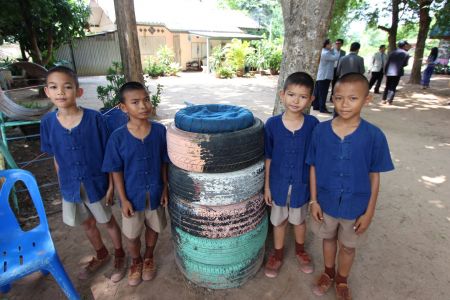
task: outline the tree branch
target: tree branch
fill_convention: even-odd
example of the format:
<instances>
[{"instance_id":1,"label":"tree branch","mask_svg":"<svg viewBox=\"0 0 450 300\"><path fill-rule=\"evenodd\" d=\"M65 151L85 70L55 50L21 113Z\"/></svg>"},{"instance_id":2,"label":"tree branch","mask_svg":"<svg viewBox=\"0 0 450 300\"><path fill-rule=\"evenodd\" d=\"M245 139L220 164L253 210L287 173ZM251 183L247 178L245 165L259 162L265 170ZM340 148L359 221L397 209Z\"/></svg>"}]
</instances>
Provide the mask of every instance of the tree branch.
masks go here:
<instances>
[{"instance_id":1,"label":"tree branch","mask_svg":"<svg viewBox=\"0 0 450 300\"><path fill-rule=\"evenodd\" d=\"M377 28L387 32L389 33L390 32L392 28L390 28L380 25L378 25Z\"/></svg>"}]
</instances>

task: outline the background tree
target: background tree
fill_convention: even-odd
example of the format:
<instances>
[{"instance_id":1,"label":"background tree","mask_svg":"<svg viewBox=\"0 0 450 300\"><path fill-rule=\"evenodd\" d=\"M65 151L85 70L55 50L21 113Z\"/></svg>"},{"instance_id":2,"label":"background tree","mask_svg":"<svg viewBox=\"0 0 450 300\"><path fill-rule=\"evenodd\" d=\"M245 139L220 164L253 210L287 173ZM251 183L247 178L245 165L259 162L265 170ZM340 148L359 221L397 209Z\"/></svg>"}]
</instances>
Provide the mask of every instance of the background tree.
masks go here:
<instances>
[{"instance_id":1,"label":"background tree","mask_svg":"<svg viewBox=\"0 0 450 300\"><path fill-rule=\"evenodd\" d=\"M339 38L345 38L347 35L348 28L351 22L364 18L364 11L366 11L369 5L366 0L336 0L333 8L332 17L328 34L328 37L333 41Z\"/></svg>"},{"instance_id":2,"label":"background tree","mask_svg":"<svg viewBox=\"0 0 450 300\"><path fill-rule=\"evenodd\" d=\"M136 81L145 84L143 74L137 30L134 6L134 0L114 0L116 19L118 34L119 44L124 74L127 81Z\"/></svg>"},{"instance_id":3,"label":"background tree","mask_svg":"<svg viewBox=\"0 0 450 300\"><path fill-rule=\"evenodd\" d=\"M220 0L219 4L234 10L244 11L243 12L250 16L261 25L264 31L268 34L269 40L283 36L283 21L280 3L278 0Z\"/></svg>"},{"instance_id":4,"label":"background tree","mask_svg":"<svg viewBox=\"0 0 450 300\"><path fill-rule=\"evenodd\" d=\"M53 51L62 44L76 37L84 36L87 26L89 14L89 9L87 4L80 0L22 0L12 1L2 0L0 7L0 41L18 42L21 48L23 59L28 59L27 55L32 58L35 63L42 65L47 65L53 58Z\"/></svg>"},{"instance_id":5,"label":"background tree","mask_svg":"<svg viewBox=\"0 0 450 300\"><path fill-rule=\"evenodd\" d=\"M422 62L424 58L424 53L426 41L429 31L432 18L429 13L439 12L439 10L444 10L441 15L441 17L449 14L449 12L444 9L449 8L448 4L445 4L446 1L438 0L420 0L418 1L411 1L410 6L419 16L419 28L414 55L414 59L411 73L409 83L416 84L420 84L421 78L421 72Z\"/></svg>"},{"instance_id":6,"label":"background tree","mask_svg":"<svg viewBox=\"0 0 450 300\"><path fill-rule=\"evenodd\" d=\"M278 82L277 91L273 114L279 114L283 109L278 93L288 75L297 71L304 71L310 74L314 78L316 77L322 45L329 28L334 0L281 0L281 4L283 15L285 36L283 47L283 58Z\"/></svg>"}]
</instances>

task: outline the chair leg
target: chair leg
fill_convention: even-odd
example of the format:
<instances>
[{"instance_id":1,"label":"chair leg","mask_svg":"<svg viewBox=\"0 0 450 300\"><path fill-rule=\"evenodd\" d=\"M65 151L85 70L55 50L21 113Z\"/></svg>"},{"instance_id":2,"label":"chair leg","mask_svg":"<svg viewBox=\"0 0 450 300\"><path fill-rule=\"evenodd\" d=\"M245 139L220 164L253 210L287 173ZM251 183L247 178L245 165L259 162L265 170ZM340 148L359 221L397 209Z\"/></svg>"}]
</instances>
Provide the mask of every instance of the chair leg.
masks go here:
<instances>
[{"instance_id":1,"label":"chair leg","mask_svg":"<svg viewBox=\"0 0 450 300\"><path fill-rule=\"evenodd\" d=\"M57 282L58 283L68 299L71 300L79 300L80 298L79 294L78 293L73 285L62 264L56 253L53 259L50 263L49 270L52 275Z\"/></svg>"},{"instance_id":2,"label":"chair leg","mask_svg":"<svg viewBox=\"0 0 450 300\"><path fill-rule=\"evenodd\" d=\"M6 284L8 285L0 286L0 292L4 294L8 293L10 291L11 287L11 285L10 284Z\"/></svg>"}]
</instances>

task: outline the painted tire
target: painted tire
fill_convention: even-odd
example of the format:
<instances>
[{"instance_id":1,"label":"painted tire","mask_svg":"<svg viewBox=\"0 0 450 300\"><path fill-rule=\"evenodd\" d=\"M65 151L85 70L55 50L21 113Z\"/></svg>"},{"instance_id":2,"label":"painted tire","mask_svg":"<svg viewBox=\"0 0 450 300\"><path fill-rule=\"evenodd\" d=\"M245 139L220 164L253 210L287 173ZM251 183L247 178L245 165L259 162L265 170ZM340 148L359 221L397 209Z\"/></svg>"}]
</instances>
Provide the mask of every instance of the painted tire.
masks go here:
<instances>
[{"instance_id":1,"label":"painted tire","mask_svg":"<svg viewBox=\"0 0 450 300\"><path fill-rule=\"evenodd\" d=\"M213 206L222 205L227 205L240 202L243 199L248 199L262 190L264 183L264 161L262 160L255 164L239 171L223 173L198 173L188 172L171 164L169 170L169 179L171 191L185 200L196 204Z\"/></svg>"},{"instance_id":2,"label":"painted tire","mask_svg":"<svg viewBox=\"0 0 450 300\"><path fill-rule=\"evenodd\" d=\"M174 121L177 128L188 132L205 133L220 133L238 131L252 126L254 118L250 110L238 106L219 104L208 104L204 105L197 105L189 106L178 111L175 115Z\"/></svg>"},{"instance_id":3,"label":"painted tire","mask_svg":"<svg viewBox=\"0 0 450 300\"><path fill-rule=\"evenodd\" d=\"M264 245L267 234L268 222L266 215L262 222L254 229L242 235L235 237L219 239L211 239L194 236L186 232L175 226L172 227L175 246L177 263L181 271L188 279L201 286L215 289L237 287L241 285L258 271L262 263L262 258L264 251Z\"/></svg>"},{"instance_id":4,"label":"painted tire","mask_svg":"<svg viewBox=\"0 0 450 300\"><path fill-rule=\"evenodd\" d=\"M191 203L183 199L171 192L169 204L169 209L172 225L194 236L203 237L214 239L234 237L244 234L252 230L260 224L265 214L265 202L261 193L258 193L252 197L239 203L228 205L210 207Z\"/></svg>"},{"instance_id":5,"label":"painted tire","mask_svg":"<svg viewBox=\"0 0 450 300\"><path fill-rule=\"evenodd\" d=\"M176 166L184 170L192 172L220 173L240 170L252 165L262 159L264 150L264 141L263 124L260 119L255 118L255 122L251 127L237 131L228 133L208 134L194 133L183 131L177 128L173 122L169 127L167 133L167 138L168 152L171 162Z\"/></svg>"},{"instance_id":6,"label":"painted tire","mask_svg":"<svg viewBox=\"0 0 450 300\"><path fill-rule=\"evenodd\" d=\"M182 274L190 281L199 286L212 289L221 289L236 288L241 286L250 279L255 276L261 267L264 257L264 247L262 247L257 255L248 261L242 262L238 265L226 266L212 266L208 265L194 264L188 260L181 260L177 252L175 255L175 261Z\"/></svg>"}]
</instances>

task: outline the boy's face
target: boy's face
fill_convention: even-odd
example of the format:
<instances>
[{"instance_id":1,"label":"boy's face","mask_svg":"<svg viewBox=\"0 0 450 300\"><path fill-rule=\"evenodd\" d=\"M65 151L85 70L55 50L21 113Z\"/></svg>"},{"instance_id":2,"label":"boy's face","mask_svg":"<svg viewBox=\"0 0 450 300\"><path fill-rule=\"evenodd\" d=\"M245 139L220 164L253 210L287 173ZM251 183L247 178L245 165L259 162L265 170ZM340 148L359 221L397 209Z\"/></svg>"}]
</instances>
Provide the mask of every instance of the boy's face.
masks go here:
<instances>
[{"instance_id":1,"label":"boy's face","mask_svg":"<svg viewBox=\"0 0 450 300\"><path fill-rule=\"evenodd\" d=\"M300 113L314 100L314 96L311 95L311 88L301 85L293 84L289 84L286 89L280 92L280 97L284 105L286 110L293 113Z\"/></svg>"},{"instance_id":2,"label":"boy's face","mask_svg":"<svg viewBox=\"0 0 450 300\"><path fill-rule=\"evenodd\" d=\"M77 88L75 82L72 77L65 73L59 72L54 72L48 76L47 80L47 84L44 88L45 93L55 106L59 108L68 108L76 105L76 98L82 96L83 92L82 88Z\"/></svg>"},{"instance_id":3,"label":"boy's face","mask_svg":"<svg viewBox=\"0 0 450 300\"><path fill-rule=\"evenodd\" d=\"M123 93L124 102L120 106L123 111L128 114L130 118L139 119L148 119L152 111L152 106L149 94L144 90L130 90Z\"/></svg>"},{"instance_id":4,"label":"boy's face","mask_svg":"<svg viewBox=\"0 0 450 300\"><path fill-rule=\"evenodd\" d=\"M351 83L337 83L334 90L333 97L333 102L335 106L336 111L342 119L347 120L358 118L360 117L360 113L364 105L370 102L371 98L368 92L367 87L364 83L360 82L353 82Z\"/></svg>"}]
</instances>

